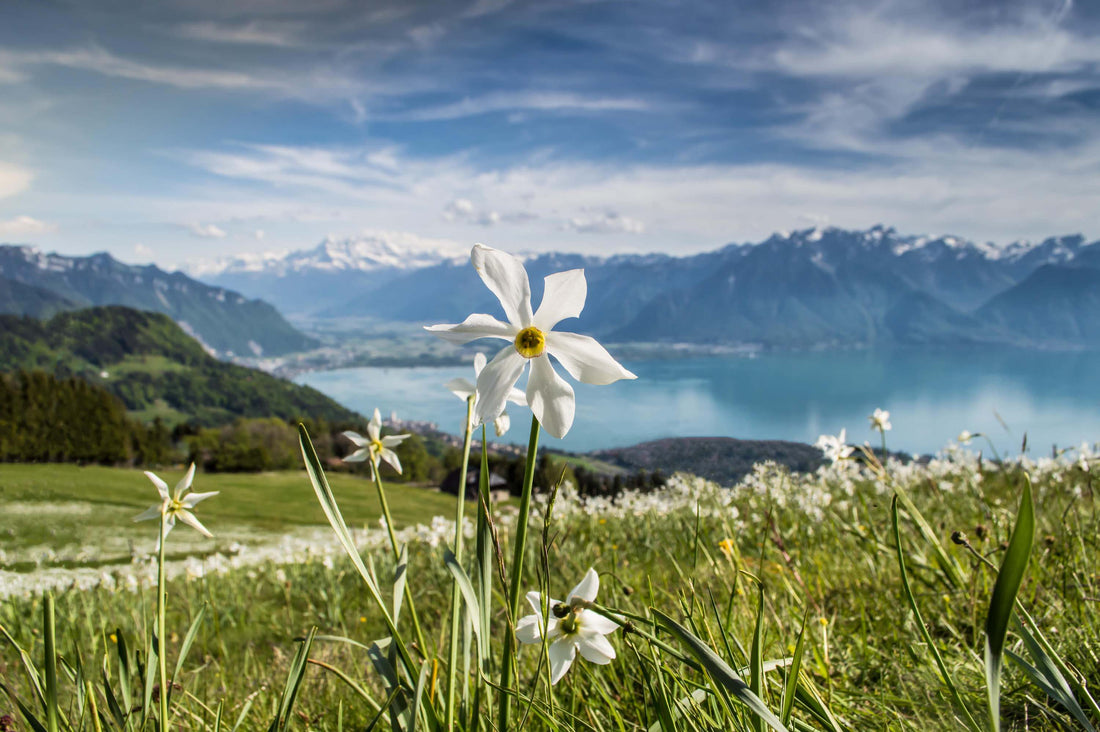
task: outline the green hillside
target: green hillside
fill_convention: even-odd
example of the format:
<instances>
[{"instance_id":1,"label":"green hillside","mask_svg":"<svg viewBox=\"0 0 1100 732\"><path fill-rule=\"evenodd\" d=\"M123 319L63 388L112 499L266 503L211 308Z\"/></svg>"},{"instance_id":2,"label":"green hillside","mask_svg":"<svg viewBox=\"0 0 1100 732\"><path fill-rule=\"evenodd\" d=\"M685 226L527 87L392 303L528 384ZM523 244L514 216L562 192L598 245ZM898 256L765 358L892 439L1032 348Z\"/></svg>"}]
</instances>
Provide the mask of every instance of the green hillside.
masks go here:
<instances>
[{"instance_id":1,"label":"green hillside","mask_svg":"<svg viewBox=\"0 0 1100 732\"><path fill-rule=\"evenodd\" d=\"M61 313L45 321L24 317L0 315L0 371L39 370L61 377L76 376L106 389L120 399L133 416L148 420L158 416L170 424L188 421L204 425L223 425L239 417L277 417L289 421L306 418L345 422L362 418L315 390L254 370L216 360L167 316L118 306L105 306Z\"/></svg>"}]
</instances>

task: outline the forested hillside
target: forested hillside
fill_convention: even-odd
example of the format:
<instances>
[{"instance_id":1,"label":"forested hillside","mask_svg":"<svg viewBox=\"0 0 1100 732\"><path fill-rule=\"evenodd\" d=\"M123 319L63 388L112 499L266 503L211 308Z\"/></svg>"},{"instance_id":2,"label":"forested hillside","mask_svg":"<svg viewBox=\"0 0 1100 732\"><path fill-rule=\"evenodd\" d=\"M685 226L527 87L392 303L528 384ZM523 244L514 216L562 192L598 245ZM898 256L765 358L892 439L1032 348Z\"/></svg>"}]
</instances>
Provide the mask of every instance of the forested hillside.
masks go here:
<instances>
[{"instance_id":1,"label":"forested hillside","mask_svg":"<svg viewBox=\"0 0 1100 732\"><path fill-rule=\"evenodd\" d=\"M278 417L285 420L309 418L343 422L360 420L360 416L311 388L300 386L259 371L216 360L167 316L118 306L108 306L61 313L46 321L16 316L0 316L0 371L41 370L61 378L76 376L101 387L120 399L132 416L147 420L158 416L171 424L186 422L210 426L226 424L239 417Z\"/></svg>"}]
</instances>

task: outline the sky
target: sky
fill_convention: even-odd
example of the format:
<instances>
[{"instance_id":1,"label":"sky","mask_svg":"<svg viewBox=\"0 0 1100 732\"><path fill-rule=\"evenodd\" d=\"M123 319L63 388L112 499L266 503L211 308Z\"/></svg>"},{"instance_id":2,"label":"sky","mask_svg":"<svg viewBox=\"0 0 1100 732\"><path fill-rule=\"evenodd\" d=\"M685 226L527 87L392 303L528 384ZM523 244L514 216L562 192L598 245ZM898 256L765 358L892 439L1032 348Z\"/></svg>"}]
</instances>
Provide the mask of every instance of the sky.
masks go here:
<instances>
[{"instance_id":1,"label":"sky","mask_svg":"<svg viewBox=\"0 0 1100 732\"><path fill-rule=\"evenodd\" d=\"M478 241L512 251L693 253L818 224L863 229L882 222L907 234L951 234L1000 244L1075 232L1100 239L1100 3L1031 0L1020 2L853 1L583 2L484 0L159 0L4 0L0 5L0 240L75 255L107 250L122 261L171 267L222 256L310 248L324 238L373 234L408 243L465 248Z\"/></svg>"}]
</instances>

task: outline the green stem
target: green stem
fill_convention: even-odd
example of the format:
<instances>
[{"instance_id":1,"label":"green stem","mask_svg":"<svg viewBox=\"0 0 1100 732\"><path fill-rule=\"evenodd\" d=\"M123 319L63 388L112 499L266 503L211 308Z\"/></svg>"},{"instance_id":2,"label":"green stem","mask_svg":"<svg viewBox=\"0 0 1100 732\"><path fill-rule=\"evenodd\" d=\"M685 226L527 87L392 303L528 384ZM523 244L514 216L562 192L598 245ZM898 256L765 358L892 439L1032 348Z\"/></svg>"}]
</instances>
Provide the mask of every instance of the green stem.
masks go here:
<instances>
[{"instance_id":1,"label":"green stem","mask_svg":"<svg viewBox=\"0 0 1100 732\"><path fill-rule=\"evenodd\" d=\"M57 680L57 662L55 620L55 601L52 593L47 593L45 599L43 608L44 660L46 680L46 693L47 727L48 732L58 732L58 712L59 708Z\"/></svg>"},{"instance_id":2,"label":"green stem","mask_svg":"<svg viewBox=\"0 0 1100 732\"><path fill-rule=\"evenodd\" d=\"M516 533L509 592L509 626L506 633L501 682L502 693L499 705L499 730L508 730L508 719L510 711L511 690L514 674L514 623L519 610L519 604L531 501L531 497L537 450L540 425L536 417L532 416L530 435Z\"/></svg>"},{"instance_id":3,"label":"green stem","mask_svg":"<svg viewBox=\"0 0 1100 732\"><path fill-rule=\"evenodd\" d=\"M379 497L383 515L394 556L395 563L400 561L400 552L393 527L393 523L381 478L378 466L371 460L371 470L373 479ZM408 607L414 630L422 655L427 655L427 647L415 607L409 583L405 583L405 589L406 603Z\"/></svg>"},{"instance_id":4,"label":"green stem","mask_svg":"<svg viewBox=\"0 0 1100 732\"><path fill-rule=\"evenodd\" d=\"M455 561L461 566L463 551L463 531L466 485L472 434L472 415L475 396L471 394L467 399L466 420L465 424L463 454L457 491L454 548ZM460 623L460 595L457 579L452 582L450 645L448 663L447 714L446 729L450 732L454 727L454 715Z\"/></svg>"},{"instance_id":5,"label":"green stem","mask_svg":"<svg viewBox=\"0 0 1100 732\"><path fill-rule=\"evenodd\" d=\"M161 732L168 732L168 697L169 691L167 677L166 646L165 630L166 622L166 587L165 564L166 515L162 510L160 525L160 537L158 543L158 572L157 595L157 621L156 628L159 681L159 693L158 697L160 717Z\"/></svg>"}]
</instances>

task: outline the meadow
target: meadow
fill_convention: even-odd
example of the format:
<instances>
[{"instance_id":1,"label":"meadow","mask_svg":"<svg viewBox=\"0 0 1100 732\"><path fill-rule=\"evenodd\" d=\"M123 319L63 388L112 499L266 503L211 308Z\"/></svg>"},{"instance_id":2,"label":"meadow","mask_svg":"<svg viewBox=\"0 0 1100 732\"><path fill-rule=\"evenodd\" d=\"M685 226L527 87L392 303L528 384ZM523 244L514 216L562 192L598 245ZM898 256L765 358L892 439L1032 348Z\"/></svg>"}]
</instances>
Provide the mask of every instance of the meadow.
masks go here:
<instances>
[{"instance_id":1,"label":"meadow","mask_svg":"<svg viewBox=\"0 0 1100 732\"><path fill-rule=\"evenodd\" d=\"M1088 453L992 461L961 445L927 464L844 460L808 475L765 464L732 488L677 474L662 491L583 501L568 486L536 492L522 585L561 599L591 566L599 573L601 610L626 625L608 636L617 658L600 667L578 657L560 683L551 686L539 647L521 646L511 728L610 730L764 729L712 666L718 658L790 729L921 730L988 728L983 649L991 595L1030 481L1035 508L1034 543L1017 599L1027 626L1011 626L999 702L1003 729L1088 729L1099 721L1093 699L1100 674L1100 526ZM401 664L380 640L390 634L369 590L328 529L284 551L261 550L262 539L326 523L305 471L273 474L196 476L195 491L222 491L196 511L218 538L209 541L181 525L168 538L169 563L191 553L192 570L177 572L167 585L167 660L174 673L170 726L182 729L281 729L446 728L429 708L445 709L452 576L444 564L454 522L431 517L454 515L454 498L409 486L386 489L393 516L409 555L404 575L424 632L424 645L408 642L418 671L403 707L396 706L405 691L386 678ZM103 577L55 592L59 729L154 728L159 691L152 669L151 627L156 595L154 573L128 587ZM99 468L6 465L1 472L5 551L12 555L40 545L114 547L131 536L148 568L156 530L129 520L156 496L140 472ZM3 599L0 622L9 638L0 651L0 677L9 696L0 707L27 729L46 727L44 597L26 591ZM328 479L356 543L388 604L402 595L372 486L362 479L335 474ZM498 695L500 689L478 680L474 636L467 637L458 675L461 698L453 727L492 730L495 720L475 691ZM509 555L517 514L510 504L495 511L497 548L490 644L497 648L509 623L501 557ZM218 562L230 550L255 561ZM664 614L690 633L686 636L659 619ZM1058 696L1061 677L1073 700ZM410 634L408 609L398 625Z\"/></svg>"}]
</instances>

